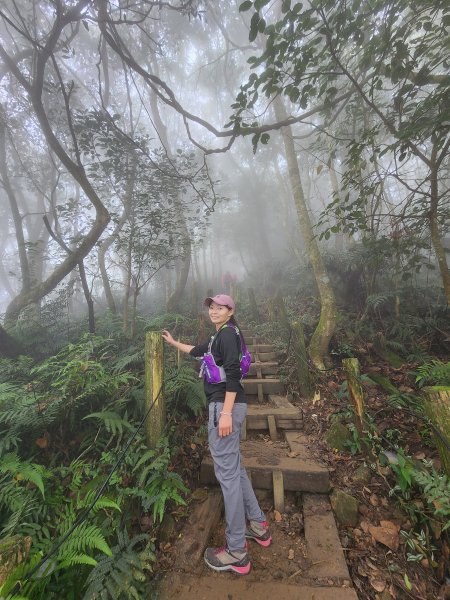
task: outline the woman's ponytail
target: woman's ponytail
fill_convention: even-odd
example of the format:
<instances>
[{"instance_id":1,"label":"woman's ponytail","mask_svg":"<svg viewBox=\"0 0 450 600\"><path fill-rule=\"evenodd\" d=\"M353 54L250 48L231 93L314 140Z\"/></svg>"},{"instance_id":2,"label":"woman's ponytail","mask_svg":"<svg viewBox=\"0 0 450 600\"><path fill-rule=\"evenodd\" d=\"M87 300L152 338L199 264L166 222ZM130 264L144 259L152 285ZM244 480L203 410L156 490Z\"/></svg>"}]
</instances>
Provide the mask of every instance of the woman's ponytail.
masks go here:
<instances>
[{"instance_id":1,"label":"woman's ponytail","mask_svg":"<svg viewBox=\"0 0 450 600\"><path fill-rule=\"evenodd\" d=\"M238 328L239 330L240 335L245 345L245 340L241 329L236 320L234 315L231 315L231 316L228 322L232 325Z\"/></svg>"}]
</instances>

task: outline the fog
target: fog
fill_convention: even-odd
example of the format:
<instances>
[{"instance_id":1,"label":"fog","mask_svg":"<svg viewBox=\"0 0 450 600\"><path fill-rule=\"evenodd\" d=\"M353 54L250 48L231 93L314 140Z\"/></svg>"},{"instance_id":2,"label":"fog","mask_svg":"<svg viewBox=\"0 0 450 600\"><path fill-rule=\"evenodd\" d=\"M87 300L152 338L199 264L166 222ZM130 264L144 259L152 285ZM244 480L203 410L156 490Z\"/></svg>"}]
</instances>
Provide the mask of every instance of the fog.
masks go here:
<instances>
[{"instance_id":1,"label":"fog","mask_svg":"<svg viewBox=\"0 0 450 600\"><path fill-rule=\"evenodd\" d=\"M423 50L414 69L423 74L407 86L388 70L382 75L377 67L377 30L367 20L363 45L352 32L346 44L334 29L328 38L313 29L290 46L283 35L294 24L296 15L289 13L281 26L285 3L261 3L259 12L239 10L240 2L175 2L166 6L146 2L114 4L17 0L3 3L0 15L1 65L0 106L0 310L8 327L30 314L39 320L86 316L86 298L90 298L97 313L109 308L129 323L138 312L177 311L187 304L201 308L201 298L210 290L217 292L228 286L227 278L243 289L252 287L268 295L276 294L284 277L294 294L315 294L325 303L328 263L334 271L338 303L350 293L345 280L351 254L365 244L374 244L372 253L382 252L375 243L397 243L393 269L410 274L416 283L428 278L432 266L435 284L448 295L448 269L442 240L448 228L449 143L443 105L448 83L438 47ZM407 29L404 40L413 48L417 34ZM280 20L279 40L269 27ZM421 67L431 57L433 61L425 74ZM386 62L396 57L390 45ZM398 20L408 22L407 7ZM269 39L272 50L263 56ZM330 59L323 58L334 43Z\"/></svg>"}]
</instances>

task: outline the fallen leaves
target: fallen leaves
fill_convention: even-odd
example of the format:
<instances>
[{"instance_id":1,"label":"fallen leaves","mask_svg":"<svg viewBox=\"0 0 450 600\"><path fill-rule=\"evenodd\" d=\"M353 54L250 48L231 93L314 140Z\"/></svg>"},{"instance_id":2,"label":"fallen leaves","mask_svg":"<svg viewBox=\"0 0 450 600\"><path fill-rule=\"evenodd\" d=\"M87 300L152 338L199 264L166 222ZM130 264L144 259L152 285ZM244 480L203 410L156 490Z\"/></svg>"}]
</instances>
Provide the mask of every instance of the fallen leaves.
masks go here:
<instances>
[{"instance_id":1,"label":"fallen leaves","mask_svg":"<svg viewBox=\"0 0 450 600\"><path fill-rule=\"evenodd\" d=\"M368 524L368 531L372 536L375 541L380 543L395 551L398 549L400 541L399 537L399 533L400 527L391 521L386 521L382 520L379 527Z\"/></svg>"},{"instance_id":2,"label":"fallen leaves","mask_svg":"<svg viewBox=\"0 0 450 600\"><path fill-rule=\"evenodd\" d=\"M282 517L281 513L277 510L274 510L274 520L278 522L280 522L282 521Z\"/></svg>"}]
</instances>

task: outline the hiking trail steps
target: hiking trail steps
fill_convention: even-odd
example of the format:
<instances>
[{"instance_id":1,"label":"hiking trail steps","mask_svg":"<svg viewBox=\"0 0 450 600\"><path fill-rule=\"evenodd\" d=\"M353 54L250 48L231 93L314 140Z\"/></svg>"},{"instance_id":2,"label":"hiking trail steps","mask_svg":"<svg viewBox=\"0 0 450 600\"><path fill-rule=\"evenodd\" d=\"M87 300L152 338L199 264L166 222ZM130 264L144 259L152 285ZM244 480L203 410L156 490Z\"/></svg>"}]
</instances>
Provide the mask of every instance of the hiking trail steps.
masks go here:
<instances>
[{"instance_id":1,"label":"hiking trail steps","mask_svg":"<svg viewBox=\"0 0 450 600\"><path fill-rule=\"evenodd\" d=\"M159 600L299 600L358 600L357 594L352 585L331 506L328 498L329 476L327 468L315 457L308 438L302 430L302 413L286 398L284 385L278 377L278 365L274 349L270 344L261 343L249 332L242 331L254 360L248 376L243 383L249 401L247 417L241 438L241 454L254 489L273 494L272 506L284 513L284 492L296 492L301 495L301 506L298 517L303 527L303 538L295 541L276 527L281 523L269 522L273 541L269 549L250 542L252 569L249 575L241 577L230 572L220 573L213 572L204 565L203 555L206 545L218 545L210 537L222 539L223 535L223 499L215 478L212 459L209 454L204 457L200 470L200 484L210 486L203 502L196 504L174 548L175 561L171 571L165 575L160 590ZM295 546L299 568L289 575L266 568L277 552L286 552L287 545Z\"/></svg>"}]
</instances>

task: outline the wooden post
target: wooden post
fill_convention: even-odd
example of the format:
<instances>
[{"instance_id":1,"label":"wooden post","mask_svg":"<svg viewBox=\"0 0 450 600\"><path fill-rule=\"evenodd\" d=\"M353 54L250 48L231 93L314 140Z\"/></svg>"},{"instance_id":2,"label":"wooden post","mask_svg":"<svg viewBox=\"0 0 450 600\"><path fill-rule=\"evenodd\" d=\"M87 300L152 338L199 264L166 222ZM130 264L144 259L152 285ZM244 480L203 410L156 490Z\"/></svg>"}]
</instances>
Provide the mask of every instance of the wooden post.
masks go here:
<instances>
[{"instance_id":1,"label":"wooden post","mask_svg":"<svg viewBox=\"0 0 450 600\"><path fill-rule=\"evenodd\" d=\"M274 504L274 508L280 512L280 513L284 513L285 508L284 499L284 486L283 475L282 471L278 470L274 470L272 474L273 480Z\"/></svg>"},{"instance_id":2,"label":"wooden post","mask_svg":"<svg viewBox=\"0 0 450 600\"><path fill-rule=\"evenodd\" d=\"M438 429L447 440L450 443L450 386L434 386L423 388L424 398L424 406L425 412L434 426ZM440 456L443 470L450 476L450 451L444 442L437 434L433 433L433 437Z\"/></svg>"},{"instance_id":3,"label":"wooden post","mask_svg":"<svg viewBox=\"0 0 450 600\"><path fill-rule=\"evenodd\" d=\"M291 323L291 329L292 335L291 340L292 350L294 354L296 362L298 383L300 395L308 399L312 397L314 388L312 375L309 369L307 352L304 337L304 332L302 323L299 321L295 321Z\"/></svg>"},{"instance_id":4,"label":"wooden post","mask_svg":"<svg viewBox=\"0 0 450 600\"><path fill-rule=\"evenodd\" d=\"M275 419L274 415L270 415L267 417L269 432L272 441L277 441L278 437L277 432L277 428Z\"/></svg>"},{"instance_id":5,"label":"wooden post","mask_svg":"<svg viewBox=\"0 0 450 600\"><path fill-rule=\"evenodd\" d=\"M147 444L150 448L155 448L164 430L166 419L164 392L162 387L164 379L164 351L163 340L160 332L150 331L146 333L145 346L145 383L146 397L145 410L147 410L153 405L145 424L145 428Z\"/></svg>"},{"instance_id":6,"label":"wooden post","mask_svg":"<svg viewBox=\"0 0 450 600\"><path fill-rule=\"evenodd\" d=\"M365 410L364 393L360 381L360 372L358 358L347 358L342 361L346 376L349 396L354 406L356 418L356 427L361 438L363 435L365 416Z\"/></svg>"}]
</instances>

